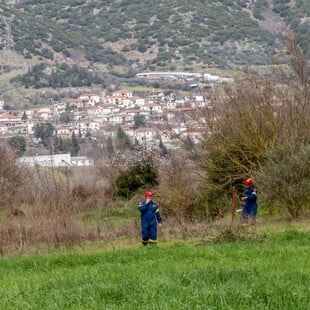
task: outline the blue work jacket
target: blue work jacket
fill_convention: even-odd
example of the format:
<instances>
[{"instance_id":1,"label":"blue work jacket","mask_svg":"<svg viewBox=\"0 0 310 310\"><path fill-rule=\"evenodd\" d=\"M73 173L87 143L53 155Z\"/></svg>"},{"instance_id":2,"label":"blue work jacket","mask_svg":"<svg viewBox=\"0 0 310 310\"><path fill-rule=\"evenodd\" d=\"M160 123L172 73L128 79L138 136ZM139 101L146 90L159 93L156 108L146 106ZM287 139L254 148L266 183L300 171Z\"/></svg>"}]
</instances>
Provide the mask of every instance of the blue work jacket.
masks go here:
<instances>
[{"instance_id":1,"label":"blue work jacket","mask_svg":"<svg viewBox=\"0 0 310 310\"><path fill-rule=\"evenodd\" d=\"M139 209L141 213L141 222L144 223L152 224L156 224L156 222L161 223L162 223L162 220L158 205L155 202L151 201L148 204L145 199L144 201L141 202L139 206Z\"/></svg>"},{"instance_id":2,"label":"blue work jacket","mask_svg":"<svg viewBox=\"0 0 310 310\"><path fill-rule=\"evenodd\" d=\"M251 185L246 191L245 196L246 196L246 200L244 206L245 207L249 207L249 208L253 207L257 207L257 187L255 185Z\"/></svg>"}]
</instances>

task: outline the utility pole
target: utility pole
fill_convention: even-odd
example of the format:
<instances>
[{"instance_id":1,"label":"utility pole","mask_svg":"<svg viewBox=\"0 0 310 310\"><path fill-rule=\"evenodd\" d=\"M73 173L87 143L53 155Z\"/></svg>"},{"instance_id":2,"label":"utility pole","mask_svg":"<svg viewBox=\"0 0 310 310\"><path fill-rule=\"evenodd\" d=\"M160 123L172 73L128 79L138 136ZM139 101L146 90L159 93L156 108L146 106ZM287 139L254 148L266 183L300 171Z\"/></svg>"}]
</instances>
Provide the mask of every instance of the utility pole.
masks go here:
<instances>
[{"instance_id":1,"label":"utility pole","mask_svg":"<svg viewBox=\"0 0 310 310\"><path fill-rule=\"evenodd\" d=\"M231 217L232 215L231 220L231 224L233 225L234 223L236 207L236 194L237 190L235 186L233 186L231 190Z\"/></svg>"}]
</instances>

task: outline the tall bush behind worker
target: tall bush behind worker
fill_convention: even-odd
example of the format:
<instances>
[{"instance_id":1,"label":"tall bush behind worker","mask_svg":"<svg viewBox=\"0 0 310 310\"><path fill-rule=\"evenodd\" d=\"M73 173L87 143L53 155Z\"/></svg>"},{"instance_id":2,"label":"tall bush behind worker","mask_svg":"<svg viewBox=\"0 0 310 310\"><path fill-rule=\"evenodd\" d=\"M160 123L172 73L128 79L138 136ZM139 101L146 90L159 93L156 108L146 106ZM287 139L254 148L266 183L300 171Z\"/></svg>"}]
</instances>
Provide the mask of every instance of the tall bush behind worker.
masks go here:
<instances>
[{"instance_id":1,"label":"tall bush behind worker","mask_svg":"<svg viewBox=\"0 0 310 310\"><path fill-rule=\"evenodd\" d=\"M139 210L141 214L141 222L142 244L145 245L155 245L157 242L157 224L159 228L162 226L162 218L159 209L158 204L152 201L153 193L147 190L144 195L145 199L141 202L139 206Z\"/></svg>"}]
</instances>

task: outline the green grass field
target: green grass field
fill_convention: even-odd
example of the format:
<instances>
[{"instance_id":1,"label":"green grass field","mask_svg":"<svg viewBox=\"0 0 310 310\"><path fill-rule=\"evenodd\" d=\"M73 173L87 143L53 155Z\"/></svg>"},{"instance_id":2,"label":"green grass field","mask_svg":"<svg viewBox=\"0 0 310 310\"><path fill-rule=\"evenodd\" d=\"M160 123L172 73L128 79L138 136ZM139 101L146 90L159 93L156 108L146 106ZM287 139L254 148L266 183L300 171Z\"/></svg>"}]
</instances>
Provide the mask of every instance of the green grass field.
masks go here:
<instances>
[{"instance_id":1,"label":"green grass field","mask_svg":"<svg viewBox=\"0 0 310 310\"><path fill-rule=\"evenodd\" d=\"M0 261L0 309L162 309L295 309L310 309L310 232L293 229L280 232L264 234L265 242L244 242L205 244L194 241L187 241L170 244L160 244L156 247L143 247L138 245L133 248L110 251L104 250L86 254L76 253L53 254L42 256L31 256L16 258L5 258Z\"/></svg>"}]
</instances>

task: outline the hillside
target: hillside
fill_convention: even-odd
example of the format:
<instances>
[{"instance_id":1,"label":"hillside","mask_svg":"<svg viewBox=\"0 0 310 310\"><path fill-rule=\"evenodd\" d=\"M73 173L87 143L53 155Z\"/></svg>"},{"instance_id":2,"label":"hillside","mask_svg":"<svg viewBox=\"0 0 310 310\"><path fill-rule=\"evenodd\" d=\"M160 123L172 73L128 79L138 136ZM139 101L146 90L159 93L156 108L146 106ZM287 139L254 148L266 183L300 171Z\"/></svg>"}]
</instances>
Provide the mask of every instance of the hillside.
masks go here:
<instances>
[{"instance_id":1,"label":"hillside","mask_svg":"<svg viewBox=\"0 0 310 310\"><path fill-rule=\"evenodd\" d=\"M1 74L21 70L26 73L28 68L41 62L48 62L49 66L59 63L77 64L99 72L108 72L124 77L132 77L138 71L171 70L201 71L208 68L239 69L247 65L266 65L275 60L282 62L286 61L283 51L285 46L284 33L287 24L295 31L305 54L309 56L310 44L308 39L310 32L309 28L310 17L304 12L310 12L310 5L309 1L271 0L204 1L198 0L187 1L183 0L178 1L122 0L118 1L102 0L93 1L71 0L67 1L23 0L19 1L8 1L0 3L0 42Z\"/></svg>"}]
</instances>

